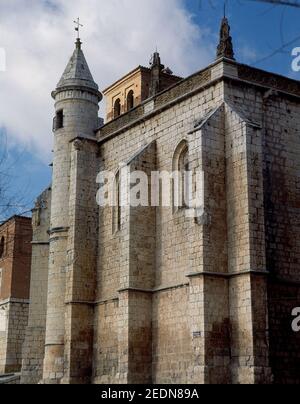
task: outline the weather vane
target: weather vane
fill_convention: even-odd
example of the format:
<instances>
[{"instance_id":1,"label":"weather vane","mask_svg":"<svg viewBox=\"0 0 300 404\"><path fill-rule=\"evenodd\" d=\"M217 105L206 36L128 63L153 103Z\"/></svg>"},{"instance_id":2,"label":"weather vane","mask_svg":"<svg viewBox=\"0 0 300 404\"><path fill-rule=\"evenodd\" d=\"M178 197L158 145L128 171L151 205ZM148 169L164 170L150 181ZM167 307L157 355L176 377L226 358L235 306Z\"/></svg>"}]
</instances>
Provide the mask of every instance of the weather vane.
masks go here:
<instances>
[{"instance_id":1,"label":"weather vane","mask_svg":"<svg viewBox=\"0 0 300 404\"><path fill-rule=\"evenodd\" d=\"M82 26L84 25L80 24L80 18L78 17L76 21L74 21L75 26L75 30L77 33L77 39L80 39L80 27L84 27Z\"/></svg>"}]
</instances>

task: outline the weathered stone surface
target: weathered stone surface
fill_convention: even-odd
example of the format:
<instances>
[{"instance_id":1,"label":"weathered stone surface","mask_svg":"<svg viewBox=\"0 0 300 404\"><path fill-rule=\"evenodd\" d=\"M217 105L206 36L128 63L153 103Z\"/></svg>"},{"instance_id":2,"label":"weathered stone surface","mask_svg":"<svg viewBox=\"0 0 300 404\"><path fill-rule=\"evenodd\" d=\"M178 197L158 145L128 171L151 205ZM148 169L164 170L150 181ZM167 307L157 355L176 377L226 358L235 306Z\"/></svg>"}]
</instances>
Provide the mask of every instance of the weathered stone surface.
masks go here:
<instances>
[{"instance_id":1,"label":"weathered stone surface","mask_svg":"<svg viewBox=\"0 0 300 404\"><path fill-rule=\"evenodd\" d=\"M51 205L51 190L49 187L37 200L33 211L32 222L33 232L31 274L30 303L28 325L23 346L22 357L22 361L21 384L37 384L42 378L43 362L45 350L45 340L46 322L47 300L48 270L49 260L49 233Z\"/></svg>"},{"instance_id":2,"label":"weathered stone surface","mask_svg":"<svg viewBox=\"0 0 300 404\"><path fill-rule=\"evenodd\" d=\"M45 383L221 383L267 384L273 382L298 383L300 374L299 343L300 334L291 333L291 307L299 305L300 258L299 185L300 159L298 82L286 79L286 92L277 76L242 66L235 62L221 59L202 71L180 82L103 127L94 133L97 126L98 97L88 89L59 90L56 94L56 110L64 109L64 127L55 132L54 165L52 190L47 314L43 308L42 317L46 323L46 339L43 324L40 333L32 324L27 330L28 337L38 341L32 351L24 378L40 379L42 338L45 345L43 377ZM184 143L188 149L189 169L204 171L204 220L187 217L184 210L170 207L135 208L123 207L117 212L111 207L96 207L96 176L101 169L118 173L120 163L126 163L132 171L141 170L149 177L152 170L172 172L178 147ZM33 318L38 311L37 306L30 311Z\"/></svg>"}]
</instances>

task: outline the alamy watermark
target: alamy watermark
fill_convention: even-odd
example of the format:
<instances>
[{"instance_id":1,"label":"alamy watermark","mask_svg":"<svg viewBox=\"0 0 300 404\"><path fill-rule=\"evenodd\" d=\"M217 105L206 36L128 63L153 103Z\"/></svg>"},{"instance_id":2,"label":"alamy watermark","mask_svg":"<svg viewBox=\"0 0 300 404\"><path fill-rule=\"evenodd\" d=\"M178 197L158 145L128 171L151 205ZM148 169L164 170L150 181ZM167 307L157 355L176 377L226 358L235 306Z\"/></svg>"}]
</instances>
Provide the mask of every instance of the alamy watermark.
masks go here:
<instances>
[{"instance_id":1,"label":"alamy watermark","mask_svg":"<svg viewBox=\"0 0 300 404\"><path fill-rule=\"evenodd\" d=\"M123 164L116 174L109 171L100 172L97 177L97 181L99 188L97 195L97 204L102 207L154 207L171 208L175 211L184 209L186 216L194 218L201 218L204 214L204 173L201 171L176 171L172 172L162 171L153 171L147 174L143 171L131 171L130 166Z\"/></svg>"},{"instance_id":2,"label":"alamy watermark","mask_svg":"<svg viewBox=\"0 0 300 404\"><path fill-rule=\"evenodd\" d=\"M292 330L297 333L300 332L300 307L299 307L292 309L292 317L294 317L294 319L292 323Z\"/></svg>"},{"instance_id":3,"label":"alamy watermark","mask_svg":"<svg viewBox=\"0 0 300 404\"><path fill-rule=\"evenodd\" d=\"M0 47L0 72L5 72L6 70L6 54L5 49Z\"/></svg>"},{"instance_id":4,"label":"alamy watermark","mask_svg":"<svg viewBox=\"0 0 300 404\"><path fill-rule=\"evenodd\" d=\"M292 57L294 58L292 62L292 66L291 66L293 71L295 72L299 72L300 70L300 47L295 47L292 51Z\"/></svg>"}]
</instances>

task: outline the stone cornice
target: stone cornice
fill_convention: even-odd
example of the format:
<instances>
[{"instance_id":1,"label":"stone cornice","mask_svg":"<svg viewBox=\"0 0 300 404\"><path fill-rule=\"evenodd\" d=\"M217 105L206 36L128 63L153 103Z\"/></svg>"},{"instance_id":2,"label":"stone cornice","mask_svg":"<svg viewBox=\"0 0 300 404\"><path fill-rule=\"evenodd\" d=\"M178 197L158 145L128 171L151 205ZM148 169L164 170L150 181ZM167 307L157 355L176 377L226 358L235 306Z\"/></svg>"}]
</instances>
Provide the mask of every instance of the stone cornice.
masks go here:
<instances>
[{"instance_id":1,"label":"stone cornice","mask_svg":"<svg viewBox=\"0 0 300 404\"><path fill-rule=\"evenodd\" d=\"M155 97L149 98L132 110L109 122L96 131L98 141L101 144L139 124L149 119L159 113L188 98L221 81L230 80L236 82L259 87L266 90L273 89L287 96L300 97L300 82L289 78L248 66L226 58L221 58L206 68L184 79L158 94Z\"/></svg>"},{"instance_id":2,"label":"stone cornice","mask_svg":"<svg viewBox=\"0 0 300 404\"><path fill-rule=\"evenodd\" d=\"M252 84L257 84L265 87L272 88L276 90L281 92L295 95L300 97L300 81L291 79L280 75L261 70L256 68L241 64L237 64L238 70L238 78L244 81L248 82Z\"/></svg>"},{"instance_id":3,"label":"stone cornice","mask_svg":"<svg viewBox=\"0 0 300 404\"><path fill-rule=\"evenodd\" d=\"M248 274L252 275L269 276L269 272L260 270L244 270L246 271L235 272L237 273L232 273L204 272L199 272L187 274L186 277L190 278L197 277L207 277L226 278L230 278L247 275Z\"/></svg>"},{"instance_id":4,"label":"stone cornice","mask_svg":"<svg viewBox=\"0 0 300 404\"><path fill-rule=\"evenodd\" d=\"M51 228L48 233L49 233L49 235L60 233L67 233L69 231L69 227L59 227L57 228Z\"/></svg>"},{"instance_id":5,"label":"stone cornice","mask_svg":"<svg viewBox=\"0 0 300 404\"><path fill-rule=\"evenodd\" d=\"M30 304L30 300L26 299L9 298L1 301L0 302L0 307L4 305L11 304L24 304L28 305Z\"/></svg>"},{"instance_id":6,"label":"stone cornice","mask_svg":"<svg viewBox=\"0 0 300 404\"><path fill-rule=\"evenodd\" d=\"M60 87L60 88L53 91L52 91L51 95L53 99L56 99L57 95L63 92L76 91L85 92L97 97L99 102L101 101L103 97L101 93L95 89L90 88L86 87L83 85L70 85L68 86ZM74 97L73 93L71 97L70 95L70 98L74 98ZM65 98L68 99L69 97Z\"/></svg>"},{"instance_id":7,"label":"stone cornice","mask_svg":"<svg viewBox=\"0 0 300 404\"><path fill-rule=\"evenodd\" d=\"M48 242L50 241L33 241L32 240L31 245L38 245L42 246L51 244Z\"/></svg>"}]
</instances>

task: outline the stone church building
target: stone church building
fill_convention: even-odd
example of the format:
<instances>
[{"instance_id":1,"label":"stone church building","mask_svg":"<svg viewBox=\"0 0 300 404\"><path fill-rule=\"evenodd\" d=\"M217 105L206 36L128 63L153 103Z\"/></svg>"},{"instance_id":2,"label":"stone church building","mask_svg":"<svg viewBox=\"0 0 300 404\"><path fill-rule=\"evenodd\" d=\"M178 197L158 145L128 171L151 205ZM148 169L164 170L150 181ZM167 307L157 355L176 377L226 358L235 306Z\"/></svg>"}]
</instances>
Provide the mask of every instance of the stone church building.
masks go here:
<instances>
[{"instance_id":1,"label":"stone church building","mask_svg":"<svg viewBox=\"0 0 300 404\"><path fill-rule=\"evenodd\" d=\"M138 67L104 91L107 111L105 124L97 116L102 95L93 79L78 39L74 53L52 95L55 102L53 179L51 187L38 198L33 214L33 243L29 321L23 350L22 383L100 384L141 383L164 384L221 384L300 383L300 333L293 333L291 312L300 302L300 82L238 63L235 59L228 21L223 18L216 60L206 68L184 79L175 76L162 65L159 54L155 52L150 68ZM115 173L117 185L119 165L124 161L131 172L142 171L149 177L153 171L200 170L204 173L204 216L200 219L186 215L186 209L160 206L146 207L99 207L95 199L100 186L96 181L98 173L105 170Z\"/></svg>"}]
</instances>

